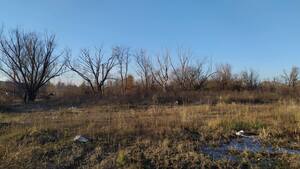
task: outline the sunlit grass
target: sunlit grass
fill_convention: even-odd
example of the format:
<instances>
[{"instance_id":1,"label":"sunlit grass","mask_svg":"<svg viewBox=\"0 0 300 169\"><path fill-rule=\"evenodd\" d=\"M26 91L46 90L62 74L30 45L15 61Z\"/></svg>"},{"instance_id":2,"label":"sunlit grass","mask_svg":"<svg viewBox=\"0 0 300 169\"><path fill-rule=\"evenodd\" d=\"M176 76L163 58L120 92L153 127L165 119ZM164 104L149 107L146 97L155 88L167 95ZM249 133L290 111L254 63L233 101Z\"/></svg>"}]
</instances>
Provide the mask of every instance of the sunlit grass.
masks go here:
<instances>
[{"instance_id":1,"label":"sunlit grass","mask_svg":"<svg viewBox=\"0 0 300 169\"><path fill-rule=\"evenodd\" d=\"M177 160L179 166L192 165L200 167L215 166L223 168L238 167L237 163L226 161L214 161L197 150L200 146L213 145L217 146L223 141L236 137L234 133L239 130L243 130L257 136L265 144L271 144L275 146L296 149L300 149L300 107L296 104L274 104L256 105L224 104L214 105L166 106L155 106L131 108L124 106L96 106L85 108L64 109L54 112L40 112L13 114L0 114L0 118L2 122L0 140L1 168L12 168L19 166L30 168L38 164L43 168L48 166L89 167L103 168L103 166L128 167L146 167L171 166ZM299 167L299 155L274 155L260 154L252 155L245 152L240 155L243 160L241 164L261 167L255 163L250 163L253 159L266 157L281 165L288 165L295 168ZM77 135L83 135L90 139L90 143L83 145L74 144L72 140ZM182 159L186 159L186 164L182 163Z\"/></svg>"}]
</instances>

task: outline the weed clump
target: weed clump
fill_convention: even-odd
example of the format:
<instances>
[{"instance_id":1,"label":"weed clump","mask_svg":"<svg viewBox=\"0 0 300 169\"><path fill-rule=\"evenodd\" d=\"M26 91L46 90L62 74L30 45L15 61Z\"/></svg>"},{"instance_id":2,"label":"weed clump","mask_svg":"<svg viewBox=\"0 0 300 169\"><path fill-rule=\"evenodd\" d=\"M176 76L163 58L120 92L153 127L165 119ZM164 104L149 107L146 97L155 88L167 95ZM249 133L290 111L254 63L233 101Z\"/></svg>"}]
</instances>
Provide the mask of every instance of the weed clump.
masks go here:
<instances>
[{"instance_id":1,"label":"weed clump","mask_svg":"<svg viewBox=\"0 0 300 169\"><path fill-rule=\"evenodd\" d=\"M39 130L34 128L34 129L29 130L29 131L21 136L20 137L18 140L18 143L21 144L26 144L35 143L43 145L49 143L51 143L59 141L62 137L62 133L57 130L53 129L43 129Z\"/></svg>"}]
</instances>

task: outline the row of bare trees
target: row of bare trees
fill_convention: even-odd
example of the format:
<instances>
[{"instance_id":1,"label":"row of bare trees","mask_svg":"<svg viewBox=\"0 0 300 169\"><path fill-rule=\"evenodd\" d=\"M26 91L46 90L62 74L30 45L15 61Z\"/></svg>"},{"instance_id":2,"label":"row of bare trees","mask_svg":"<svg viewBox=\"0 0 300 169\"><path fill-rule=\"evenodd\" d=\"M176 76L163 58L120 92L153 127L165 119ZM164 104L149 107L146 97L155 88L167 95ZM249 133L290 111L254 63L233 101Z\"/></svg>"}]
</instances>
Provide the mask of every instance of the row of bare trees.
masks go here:
<instances>
[{"instance_id":1,"label":"row of bare trees","mask_svg":"<svg viewBox=\"0 0 300 169\"><path fill-rule=\"evenodd\" d=\"M4 74L22 91L21 95L26 103L35 100L41 88L49 83L51 79L60 76L67 71L72 71L84 80L93 94L102 95L108 81L117 81L120 86L120 92L125 95L128 89L128 81L131 71L134 70L139 79L141 85L146 92L154 88L159 88L164 92L184 90L202 90L209 80L216 82L220 90L225 90L234 83L238 83L245 88L251 90L258 88L260 82L258 73L251 69L244 71L237 75L232 72L232 67L228 64L222 64L217 66L215 70L212 69L211 63L206 60L196 60L193 54L189 49L181 48L177 49L176 56L172 56L171 52L167 49L153 57L148 54L146 50L142 49L132 52L129 47L117 46L113 47L110 54L105 54L103 48L87 49L82 49L78 56L73 57L70 50L57 51L54 35L40 34L33 32L25 32L17 29L7 33L0 33L0 71ZM299 77L299 68L293 67L289 73L284 71L281 78L289 87L294 88L297 84Z\"/></svg>"},{"instance_id":2,"label":"row of bare trees","mask_svg":"<svg viewBox=\"0 0 300 169\"><path fill-rule=\"evenodd\" d=\"M70 52L68 52L68 58L66 66L72 71L78 74L90 86L93 93L96 94L103 94L104 84L109 80L116 80L120 81L120 86L122 94L126 94L127 84L127 80L129 73L129 64L132 56L135 62L136 73L139 77L141 84L146 91L149 91L154 86L158 86L164 92L171 90L170 85L177 86L182 90L201 89L210 76L214 75L206 66L206 62L198 62L193 65L191 61L192 57L190 50L179 49L178 53L179 63L175 64L171 59L170 51L166 50L156 56L153 62L149 54L143 49L138 50L133 53L126 47L117 46L112 48L112 52L108 57L104 57L103 50L102 48L93 50L94 52L87 49L82 49L80 56L76 57L72 61ZM113 69L118 71L113 73L118 76L112 76Z\"/></svg>"},{"instance_id":3,"label":"row of bare trees","mask_svg":"<svg viewBox=\"0 0 300 169\"><path fill-rule=\"evenodd\" d=\"M295 66L294 65L289 73L284 70L283 75L281 76L283 79L286 85L287 85L292 88L295 88L299 79L299 68Z\"/></svg>"}]
</instances>

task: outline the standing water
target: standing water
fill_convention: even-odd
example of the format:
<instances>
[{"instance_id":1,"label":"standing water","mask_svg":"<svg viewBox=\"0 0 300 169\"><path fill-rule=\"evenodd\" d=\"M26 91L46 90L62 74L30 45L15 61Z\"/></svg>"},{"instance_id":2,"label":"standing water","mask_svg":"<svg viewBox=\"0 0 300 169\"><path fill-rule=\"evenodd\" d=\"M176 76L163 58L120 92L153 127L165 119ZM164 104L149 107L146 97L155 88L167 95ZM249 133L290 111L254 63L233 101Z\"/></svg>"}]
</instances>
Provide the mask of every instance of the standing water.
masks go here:
<instances>
[{"instance_id":1,"label":"standing water","mask_svg":"<svg viewBox=\"0 0 300 169\"><path fill-rule=\"evenodd\" d=\"M228 143L221 144L220 146L216 147L204 147L200 150L202 153L207 155L216 160L220 159L224 159L222 158L229 160L234 161L238 160L236 156L229 154L230 150L234 150L239 152L248 151L254 153L262 153L279 154L283 153L290 154L300 154L300 150L295 150L284 148L277 148L270 146L264 146L260 143L258 139L254 137L240 137L232 140Z\"/></svg>"}]
</instances>

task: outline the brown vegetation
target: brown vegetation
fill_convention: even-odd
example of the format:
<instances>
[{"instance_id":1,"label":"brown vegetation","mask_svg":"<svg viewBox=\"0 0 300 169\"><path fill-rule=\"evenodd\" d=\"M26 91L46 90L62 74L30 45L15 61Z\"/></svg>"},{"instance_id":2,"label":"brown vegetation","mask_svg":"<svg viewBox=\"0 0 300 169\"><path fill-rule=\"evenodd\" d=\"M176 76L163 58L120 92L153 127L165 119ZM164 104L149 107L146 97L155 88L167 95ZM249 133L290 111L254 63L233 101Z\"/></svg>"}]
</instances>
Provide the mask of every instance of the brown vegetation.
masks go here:
<instances>
[{"instance_id":1,"label":"brown vegetation","mask_svg":"<svg viewBox=\"0 0 300 169\"><path fill-rule=\"evenodd\" d=\"M50 112L18 113L1 114L0 139L0 168L7 168L275 168L300 168L300 155L281 153L254 153L250 151L238 152L232 150L230 154L236 156L237 161L228 160L225 155L223 159L214 159L200 150L204 147L217 146L237 137L234 133L241 129L258 136L262 144L293 149L300 149L300 125L299 106L291 102L263 105L222 104L212 105L180 106L138 106L134 108L126 106L92 106L79 108L65 109ZM72 140L78 133L91 140L87 143L76 143Z\"/></svg>"}]
</instances>

